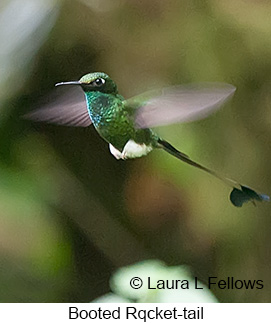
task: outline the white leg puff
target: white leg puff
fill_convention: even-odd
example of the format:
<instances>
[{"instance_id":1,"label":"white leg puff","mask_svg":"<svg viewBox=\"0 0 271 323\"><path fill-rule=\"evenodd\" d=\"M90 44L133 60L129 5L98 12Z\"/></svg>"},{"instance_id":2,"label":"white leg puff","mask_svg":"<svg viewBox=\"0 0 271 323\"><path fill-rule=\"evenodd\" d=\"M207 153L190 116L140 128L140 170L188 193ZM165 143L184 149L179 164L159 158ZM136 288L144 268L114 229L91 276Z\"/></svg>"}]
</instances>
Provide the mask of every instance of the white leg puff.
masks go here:
<instances>
[{"instance_id":1,"label":"white leg puff","mask_svg":"<svg viewBox=\"0 0 271 323\"><path fill-rule=\"evenodd\" d=\"M113 154L116 159L124 159L142 157L140 156L147 155L153 148L152 146L148 146L145 144L139 144L135 142L135 141L131 139L126 144L122 152L121 152L117 149L111 144L109 144L109 148L111 153Z\"/></svg>"},{"instance_id":2,"label":"white leg puff","mask_svg":"<svg viewBox=\"0 0 271 323\"><path fill-rule=\"evenodd\" d=\"M112 155L117 159L121 159L122 157L122 153L111 144L109 144L109 148Z\"/></svg>"}]
</instances>

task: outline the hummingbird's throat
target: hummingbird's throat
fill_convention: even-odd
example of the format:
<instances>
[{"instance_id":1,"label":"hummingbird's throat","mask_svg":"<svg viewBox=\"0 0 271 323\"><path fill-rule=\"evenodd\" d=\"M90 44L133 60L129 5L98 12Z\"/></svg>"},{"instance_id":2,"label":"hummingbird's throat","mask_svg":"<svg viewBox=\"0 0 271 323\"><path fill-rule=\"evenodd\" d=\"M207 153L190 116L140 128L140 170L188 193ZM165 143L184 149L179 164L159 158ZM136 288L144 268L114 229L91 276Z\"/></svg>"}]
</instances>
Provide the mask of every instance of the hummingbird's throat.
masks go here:
<instances>
[{"instance_id":1,"label":"hummingbird's throat","mask_svg":"<svg viewBox=\"0 0 271 323\"><path fill-rule=\"evenodd\" d=\"M134 140L130 139L126 144L121 152L117 149L111 144L109 144L109 148L112 155L117 159L121 159L125 160L126 159L137 158L148 154L153 148L151 145L141 144L136 143Z\"/></svg>"}]
</instances>

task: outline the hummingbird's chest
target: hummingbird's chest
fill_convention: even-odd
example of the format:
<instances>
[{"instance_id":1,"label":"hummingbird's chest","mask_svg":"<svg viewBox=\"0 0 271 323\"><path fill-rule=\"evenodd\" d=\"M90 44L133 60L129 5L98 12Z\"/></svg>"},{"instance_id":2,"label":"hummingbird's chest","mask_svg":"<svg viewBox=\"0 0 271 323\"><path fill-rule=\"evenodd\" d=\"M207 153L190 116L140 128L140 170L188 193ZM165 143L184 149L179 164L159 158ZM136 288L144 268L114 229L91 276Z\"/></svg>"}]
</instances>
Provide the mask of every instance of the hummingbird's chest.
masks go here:
<instances>
[{"instance_id":1,"label":"hummingbird's chest","mask_svg":"<svg viewBox=\"0 0 271 323\"><path fill-rule=\"evenodd\" d=\"M124 147L128 140L134 137L136 131L134 128L133 122L131 114L125 107L122 101L121 97L119 98L113 95L107 94L101 94L91 93L86 95L89 115L96 129L101 136L108 142L115 146L116 148L121 149Z\"/></svg>"}]
</instances>

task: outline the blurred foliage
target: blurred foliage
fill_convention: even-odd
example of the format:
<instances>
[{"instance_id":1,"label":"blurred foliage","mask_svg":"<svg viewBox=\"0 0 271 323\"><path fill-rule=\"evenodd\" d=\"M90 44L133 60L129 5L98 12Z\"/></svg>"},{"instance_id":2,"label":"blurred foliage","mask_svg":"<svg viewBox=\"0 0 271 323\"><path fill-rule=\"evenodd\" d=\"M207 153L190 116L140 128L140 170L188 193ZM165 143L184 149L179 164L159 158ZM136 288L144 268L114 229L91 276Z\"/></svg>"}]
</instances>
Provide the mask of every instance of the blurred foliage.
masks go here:
<instances>
[{"instance_id":1,"label":"blurred foliage","mask_svg":"<svg viewBox=\"0 0 271 323\"><path fill-rule=\"evenodd\" d=\"M190 82L217 81L233 83L238 89L232 102L212 117L192 124L167 126L156 130L160 135L196 160L267 194L271 193L270 147L271 129L271 26L269 1L244 0L167 0L77 0L3 0L0 5L0 107L1 111L0 134L0 285L0 302L31 302L90 301L110 291L109 278L115 269L149 258L162 259L167 265L188 264L203 282L210 276L264 280L263 290L216 290L215 295L221 302L271 302L270 204L246 205L241 209L233 208L228 199L229 190L211 177L159 151L137 160L118 161L109 153L107 145L92 128L82 129L30 123L20 118L23 113L37 107L41 98L50 95L56 82L77 79L87 72L105 71L117 82L121 94L128 97L156 87Z\"/></svg>"}]
</instances>

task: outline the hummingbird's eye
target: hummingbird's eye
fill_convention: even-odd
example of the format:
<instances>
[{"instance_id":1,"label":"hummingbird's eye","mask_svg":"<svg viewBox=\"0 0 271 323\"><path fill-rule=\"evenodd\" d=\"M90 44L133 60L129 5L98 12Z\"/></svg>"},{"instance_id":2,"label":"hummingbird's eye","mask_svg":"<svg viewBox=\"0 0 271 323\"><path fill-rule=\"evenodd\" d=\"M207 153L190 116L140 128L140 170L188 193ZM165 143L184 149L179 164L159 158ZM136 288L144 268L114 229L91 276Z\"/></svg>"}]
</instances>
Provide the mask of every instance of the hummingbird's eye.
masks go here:
<instances>
[{"instance_id":1,"label":"hummingbird's eye","mask_svg":"<svg viewBox=\"0 0 271 323\"><path fill-rule=\"evenodd\" d=\"M99 86L102 86L104 83L105 85L105 79L101 78L97 78L96 80L91 83L95 86L101 87Z\"/></svg>"}]
</instances>

